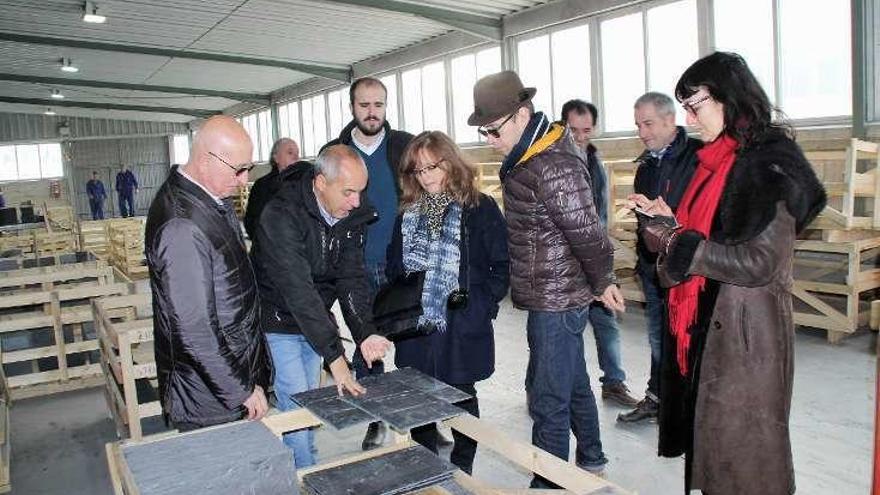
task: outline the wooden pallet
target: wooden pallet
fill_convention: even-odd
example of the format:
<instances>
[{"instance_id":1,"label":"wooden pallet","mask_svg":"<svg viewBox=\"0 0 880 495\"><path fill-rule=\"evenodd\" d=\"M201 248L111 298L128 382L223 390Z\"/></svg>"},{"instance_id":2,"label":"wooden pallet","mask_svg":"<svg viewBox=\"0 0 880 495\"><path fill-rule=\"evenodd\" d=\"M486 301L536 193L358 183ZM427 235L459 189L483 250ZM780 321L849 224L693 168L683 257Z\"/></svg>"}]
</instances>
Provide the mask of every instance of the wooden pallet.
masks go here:
<instances>
[{"instance_id":1,"label":"wooden pallet","mask_svg":"<svg viewBox=\"0 0 880 495\"><path fill-rule=\"evenodd\" d=\"M455 418L444 421L447 426L477 441L481 449L489 449L513 465L539 475L565 488L568 493L583 495L593 494L624 495L630 492L605 479L596 476L529 444L509 438L504 432L491 425L488 421L465 414ZM159 442L179 435L175 433L165 433L137 440L127 440L106 444L106 451L112 486L116 495L133 495L139 493L137 484L122 454L122 447L130 445L151 442ZM261 420L280 440L283 433L322 425L321 421L305 409L271 415ZM301 484L304 475L355 462L411 447L416 444L407 436L401 436L393 444L366 452L350 455L314 466L296 471ZM520 488L503 488L491 486L486 482L457 470L453 478L460 486L474 494L483 495L514 495L543 494L549 491ZM449 491L437 486L413 492L425 495L450 495ZM198 435L201 430L195 430L181 435Z\"/></svg>"},{"instance_id":2,"label":"wooden pallet","mask_svg":"<svg viewBox=\"0 0 880 495\"><path fill-rule=\"evenodd\" d=\"M0 274L0 334L4 334L4 344L0 350L0 360L7 373L10 392L13 398L23 398L95 386L101 383L101 367L88 354L98 349L97 340L88 337L82 325L93 320L89 300L96 297L123 294L128 291L128 285L114 283L112 269L100 261L79 264L25 269Z\"/></svg>"},{"instance_id":3,"label":"wooden pallet","mask_svg":"<svg viewBox=\"0 0 880 495\"><path fill-rule=\"evenodd\" d=\"M141 439L142 435L141 421L145 418L161 415L161 403L157 400L139 404L136 380L150 380L152 386L156 387L156 366L153 351L153 320L149 313L152 303L151 294L136 294L125 296L104 298L92 301L92 308L101 351L101 364L105 379L105 396L120 438Z\"/></svg>"}]
</instances>

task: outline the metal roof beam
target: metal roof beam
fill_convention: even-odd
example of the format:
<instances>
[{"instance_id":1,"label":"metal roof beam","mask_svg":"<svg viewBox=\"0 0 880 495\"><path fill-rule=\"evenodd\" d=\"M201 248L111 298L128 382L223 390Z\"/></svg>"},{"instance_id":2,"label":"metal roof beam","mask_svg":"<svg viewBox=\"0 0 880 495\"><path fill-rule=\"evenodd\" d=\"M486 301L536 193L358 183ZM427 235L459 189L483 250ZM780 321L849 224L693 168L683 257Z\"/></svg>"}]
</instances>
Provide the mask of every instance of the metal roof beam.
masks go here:
<instances>
[{"instance_id":1,"label":"metal roof beam","mask_svg":"<svg viewBox=\"0 0 880 495\"><path fill-rule=\"evenodd\" d=\"M35 83L41 83L56 86L71 86L118 89L170 93L204 96L219 97L239 101L266 104L270 103L269 95L250 93L236 92L190 88L116 82L74 79L70 78L34 76L16 74L0 73L0 81L13 81Z\"/></svg>"},{"instance_id":2,"label":"metal roof beam","mask_svg":"<svg viewBox=\"0 0 880 495\"><path fill-rule=\"evenodd\" d=\"M389 11L414 15L444 24L460 31L493 41L500 41L502 37L502 22L500 18L490 17L467 13L438 6L431 6L405 2L397 0L322 0L326 2L335 3L379 9Z\"/></svg>"},{"instance_id":3,"label":"metal roof beam","mask_svg":"<svg viewBox=\"0 0 880 495\"><path fill-rule=\"evenodd\" d=\"M169 48L165 48L136 45L89 41L85 40L53 37L27 35L5 32L0 32L0 40L53 46L57 46L102 51L128 53L222 62L255 66L278 67L350 83L351 66L327 65L307 62L270 59Z\"/></svg>"},{"instance_id":4,"label":"metal roof beam","mask_svg":"<svg viewBox=\"0 0 880 495\"><path fill-rule=\"evenodd\" d=\"M200 118L205 118L222 113L221 111L173 107L119 104L109 103L43 99L0 96L0 102L5 103L24 104L37 105L45 107L64 107L130 111L160 113L168 113L188 115Z\"/></svg>"}]
</instances>

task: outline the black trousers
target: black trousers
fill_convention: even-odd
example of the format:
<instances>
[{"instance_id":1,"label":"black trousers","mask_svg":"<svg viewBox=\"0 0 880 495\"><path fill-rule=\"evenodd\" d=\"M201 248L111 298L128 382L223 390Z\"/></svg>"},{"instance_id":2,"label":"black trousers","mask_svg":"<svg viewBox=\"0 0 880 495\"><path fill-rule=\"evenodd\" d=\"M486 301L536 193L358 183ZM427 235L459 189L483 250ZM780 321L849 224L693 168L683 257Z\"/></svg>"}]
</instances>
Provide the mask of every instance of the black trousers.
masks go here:
<instances>
[{"instance_id":1,"label":"black trousers","mask_svg":"<svg viewBox=\"0 0 880 495\"><path fill-rule=\"evenodd\" d=\"M458 432L453 429L452 431L454 442L449 461L465 472L471 474L477 446L477 442L469 437ZM435 453L438 453L438 434L436 423L432 423L411 429L412 439ZM466 384L449 384L473 397L469 400L454 404L474 416L479 418L479 406L474 382Z\"/></svg>"}]
</instances>

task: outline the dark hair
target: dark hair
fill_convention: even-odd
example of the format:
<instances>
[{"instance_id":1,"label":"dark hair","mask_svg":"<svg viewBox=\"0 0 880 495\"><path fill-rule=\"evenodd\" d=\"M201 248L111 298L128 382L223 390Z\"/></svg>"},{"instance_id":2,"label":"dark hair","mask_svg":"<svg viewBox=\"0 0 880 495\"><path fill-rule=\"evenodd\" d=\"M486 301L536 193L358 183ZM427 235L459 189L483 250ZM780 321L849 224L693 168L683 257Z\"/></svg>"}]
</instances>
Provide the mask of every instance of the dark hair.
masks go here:
<instances>
[{"instance_id":1,"label":"dark hair","mask_svg":"<svg viewBox=\"0 0 880 495\"><path fill-rule=\"evenodd\" d=\"M381 87L385 93L387 99L387 89L383 82L377 78L369 77L363 77L354 81L350 86L349 93L350 98L350 102L353 106L355 99L355 93L358 88L362 85L367 86L372 86L377 85Z\"/></svg>"},{"instance_id":2,"label":"dark hair","mask_svg":"<svg viewBox=\"0 0 880 495\"><path fill-rule=\"evenodd\" d=\"M475 206L479 203L479 192L476 186L476 168L466 160L462 154L459 147L445 134L439 131L425 131L413 138L403 152L398 171L401 188L400 204L403 209L417 202L422 194L422 188L416 177L411 174L418 161L422 150L434 155L437 159L443 161L439 165L446 173L446 188L449 194L464 207Z\"/></svg>"},{"instance_id":3,"label":"dark hair","mask_svg":"<svg viewBox=\"0 0 880 495\"><path fill-rule=\"evenodd\" d=\"M734 138L745 149L771 132L781 132L792 137L790 124L773 122L774 111L781 115L781 111L771 105L769 99L745 61L739 54L727 52L716 52L698 60L685 71L676 85L675 94L679 102L684 101L698 91L701 86L706 88L712 98L723 105L724 119L724 128L722 132Z\"/></svg>"},{"instance_id":4,"label":"dark hair","mask_svg":"<svg viewBox=\"0 0 880 495\"><path fill-rule=\"evenodd\" d=\"M573 99L568 101L562 106L561 115L561 120L566 123L567 121L569 113L573 111L578 115L583 115L588 113L592 116L593 125L596 125L598 118L598 111L596 106L590 103L580 99Z\"/></svg>"}]
</instances>

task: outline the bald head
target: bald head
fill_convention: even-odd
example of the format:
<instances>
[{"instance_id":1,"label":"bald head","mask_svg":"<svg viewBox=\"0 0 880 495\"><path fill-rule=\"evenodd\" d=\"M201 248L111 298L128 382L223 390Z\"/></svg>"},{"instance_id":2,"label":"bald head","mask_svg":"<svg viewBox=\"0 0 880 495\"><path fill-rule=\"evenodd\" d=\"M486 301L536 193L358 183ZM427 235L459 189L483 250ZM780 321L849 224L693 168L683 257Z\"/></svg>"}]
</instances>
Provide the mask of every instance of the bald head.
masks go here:
<instances>
[{"instance_id":1,"label":"bald head","mask_svg":"<svg viewBox=\"0 0 880 495\"><path fill-rule=\"evenodd\" d=\"M229 116L222 115L209 118L200 128L194 138L189 160L183 168L184 172L216 196L224 198L236 193L238 188L247 182L248 174L243 169L248 167L251 161L253 146L250 138L245 129L235 120Z\"/></svg>"},{"instance_id":2,"label":"bald head","mask_svg":"<svg viewBox=\"0 0 880 495\"><path fill-rule=\"evenodd\" d=\"M315 174L314 185L316 196L323 208L335 218L340 219L346 217L354 209L360 205L361 194L366 187L368 178L367 167L359 154L347 145L336 145L324 149L317 158L314 165Z\"/></svg>"}]
</instances>

